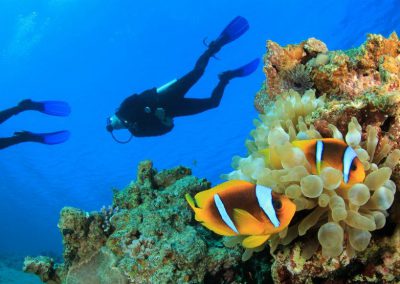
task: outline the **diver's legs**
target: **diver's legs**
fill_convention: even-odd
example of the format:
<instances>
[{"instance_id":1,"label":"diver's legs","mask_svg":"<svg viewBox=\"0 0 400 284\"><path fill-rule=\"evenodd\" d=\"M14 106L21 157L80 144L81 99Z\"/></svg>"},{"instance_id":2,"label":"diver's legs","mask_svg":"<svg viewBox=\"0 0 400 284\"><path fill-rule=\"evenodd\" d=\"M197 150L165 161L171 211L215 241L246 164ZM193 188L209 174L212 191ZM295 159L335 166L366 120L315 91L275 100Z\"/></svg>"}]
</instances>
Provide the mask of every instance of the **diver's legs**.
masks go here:
<instances>
[{"instance_id":1,"label":"diver's legs","mask_svg":"<svg viewBox=\"0 0 400 284\"><path fill-rule=\"evenodd\" d=\"M211 109L218 107L222 98L225 88L228 84L230 80L221 79L217 85L214 89L210 98L204 99L195 99L183 98L177 101L172 105L168 108L170 115L174 117L192 115L200 113L205 111Z\"/></svg>"},{"instance_id":2,"label":"diver's legs","mask_svg":"<svg viewBox=\"0 0 400 284\"><path fill-rule=\"evenodd\" d=\"M169 87L160 93L162 99L168 99L166 100L172 99L177 100L183 98L185 95L194 84L197 83L204 73L207 66L210 58L215 54L215 50L212 48L208 48L198 59L193 70L192 70L179 79Z\"/></svg>"},{"instance_id":3,"label":"diver's legs","mask_svg":"<svg viewBox=\"0 0 400 284\"><path fill-rule=\"evenodd\" d=\"M7 120L11 117L18 114L24 110L23 108L19 106L15 106L15 107L10 108L0 112L0 124Z\"/></svg>"},{"instance_id":4,"label":"diver's legs","mask_svg":"<svg viewBox=\"0 0 400 284\"><path fill-rule=\"evenodd\" d=\"M225 88L228 84L230 80L234 78L247 76L253 73L257 68L259 64L260 60L258 58L238 68L231 70L226 71L219 74L219 82L212 92L211 98L205 99L191 99L181 98L173 102L169 102L167 108L170 115L174 117L179 116L183 116L196 114L214 108L218 107L222 98Z\"/></svg>"},{"instance_id":5,"label":"diver's legs","mask_svg":"<svg viewBox=\"0 0 400 284\"><path fill-rule=\"evenodd\" d=\"M210 58L214 55L225 45L237 39L245 33L249 28L249 24L247 20L241 16L237 16L227 25L216 39L209 44L207 50L200 56L195 65L194 69L185 75L172 85L159 94L165 95L166 101L171 96L177 99L179 98L183 98L190 88L200 79L203 74L208 63Z\"/></svg>"},{"instance_id":6,"label":"diver's legs","mask_svg":"<svg viewBox=\"0 0 400 284\"><path fill-rule=\"evenodd\" d=\"M33 102L33 101L29 99L26 99L22 101L16 106L0 112L0 124L7 120L11 117L20 113L24 111L31 110L41 110L42 104L37 102Z\"/></svg>"},{"instance_id":7,"label":"diver's legs","mask_svg":"<svg viewBox=\"0 0 400 284\"><path fill-rule=\"evenodd\" d=\"M31 141L25 137L21 135L13 135L15 136L4 138L0 138L0 150L3 149L7 148L7 147L15 145L24 142L26 142Z\"/></svg>"}]
</instances>

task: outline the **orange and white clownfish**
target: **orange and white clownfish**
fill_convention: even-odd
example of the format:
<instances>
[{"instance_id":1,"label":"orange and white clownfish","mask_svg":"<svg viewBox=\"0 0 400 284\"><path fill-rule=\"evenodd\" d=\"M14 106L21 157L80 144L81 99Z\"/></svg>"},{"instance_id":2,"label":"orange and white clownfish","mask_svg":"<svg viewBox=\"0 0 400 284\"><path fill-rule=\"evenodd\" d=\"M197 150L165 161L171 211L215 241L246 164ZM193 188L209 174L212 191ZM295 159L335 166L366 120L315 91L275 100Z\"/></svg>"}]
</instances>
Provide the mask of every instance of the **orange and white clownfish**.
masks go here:
<instances>
[{"instance_id":1,"label":"orange and white clownfish","mask_svg":"<svg viewBox=\"0 0 400 284\"><path fill-rule=\"evenodd\" d=\"M288 226L294 215L296 210L296 205L285 196L280 195L273 193L271 188L239 180L232 180L221 184L213 188L197 193L193 199L189 194L185 195L187 201L195 213L195 219L207 228L218 234L226 236L234 236L243 235L248 236L243 240L242 245L246 248L255 248L265 243L271 235L279 232L283 230Z\"/></svg>"},{"instance_id":2,"label":"orange and white clownfish","mask_svg":"<svg viewBox=\"0 0 400 284\"><path fill-rule=\"evenodd\" d=\"M291 142L292 145L300 149L304 152L305 156L311 167L311 174L319 174L326 167L332 167L342 172L343 179L340 188L346 189L357 183L362 182L365 178L365 170L354 149L346 144L343 140L332 138L323 138L325 139L298 140ZM268 149L260 150L274 167L282 167L277 153L267 148Z\"/></svg>"}]
</instances>

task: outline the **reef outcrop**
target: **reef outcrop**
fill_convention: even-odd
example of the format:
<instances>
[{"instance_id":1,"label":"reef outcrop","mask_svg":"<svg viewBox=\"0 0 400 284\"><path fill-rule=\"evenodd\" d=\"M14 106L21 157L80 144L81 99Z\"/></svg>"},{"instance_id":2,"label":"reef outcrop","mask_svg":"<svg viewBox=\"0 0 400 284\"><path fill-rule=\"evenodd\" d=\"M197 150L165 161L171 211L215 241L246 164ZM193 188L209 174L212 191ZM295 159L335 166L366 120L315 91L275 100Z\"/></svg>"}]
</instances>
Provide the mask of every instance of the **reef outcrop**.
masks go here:
<instances>
[{"instance_id":1,"label":"reef outcrop","mask_svg":"<svg viewBox=\"0 0 400 284\"><path fill-rule=\"evenodd\" d=\"M399 226L399 165L400 153L399 110L400 94L399 85L400 41L394 32L388 39L378 35L369 35L367 40L361 47L345 51L328 51L323 43L315 39L309 39L299 44L282 47L269 40L264 69L267 80L255 99L255 105L260 115L251 134L253 139L246 141L249 156L233 158L233 166L236 170L225 176L229 179L242 179L271 187L275 192L287 195L297 204L297 212L289 229L278 237L271 238L270 247L276 258L272 270L275 283L309 283L313 281L332 283L376 283L377 279L383 283L399 282L398 262L400 233ZM311 173L302 153L291 143L297 140L318 139L331 137L345 142L355 150L365 170L366 179L345 189L337 180L338 173L332 168L327 168L317 175ZM259 152L268 147L278 152L280 161L270 164Z\"/></svg>"},{"instance_id":2,"label":"reef outcrop","mask_svg":"<svg viewBox=\"0 0 400 284\"><path fill-rule=\"evenodd\" d=\"M77 208L66 207L62 209L58 226L63 237L64 253L64 263L58 265L49 257L26 257L24 265L24 271L37 274L43 282L52 284L63 283L141 283L216 283L232 283L236 280L243 281L249 277L249 272L254 270L250 267L239 267L242 251L239 249L225 248L221 238L205 230L201 225L193 221L193 215L184 198L185 193L195 194L210 187L209 181L192 176L190 169L183 167L157 172L149 160L139 164L136 181L131 182L128 187L121 191L115 190L113 204L108 208L103 208L98 212L86 212Z\"/></svg>"},{"instance_id":3,"label":"reef outcrop","mask_svg":"<svg viewBox=\"0 0 400 284\"><path fill-rule=\"evenodd\" d=\"M264 71L267 78L265 86L256 96L255 105L259 113L264 113L264 107L270 100L288 90L293 90L302 93L311 88L315 89L317 97L325 93L330 101L338 99L351 100L369 93L386 93L398 90L400 81L399 77L400 67L400 42L395 32L388 38L374 34L369 34L366 42L358 48L342 51L329 51L324 43L312 37L298 44L294 44L283 47L272 41L267 42L268 51L265 57Z\"/></svg>"}]
</instances>

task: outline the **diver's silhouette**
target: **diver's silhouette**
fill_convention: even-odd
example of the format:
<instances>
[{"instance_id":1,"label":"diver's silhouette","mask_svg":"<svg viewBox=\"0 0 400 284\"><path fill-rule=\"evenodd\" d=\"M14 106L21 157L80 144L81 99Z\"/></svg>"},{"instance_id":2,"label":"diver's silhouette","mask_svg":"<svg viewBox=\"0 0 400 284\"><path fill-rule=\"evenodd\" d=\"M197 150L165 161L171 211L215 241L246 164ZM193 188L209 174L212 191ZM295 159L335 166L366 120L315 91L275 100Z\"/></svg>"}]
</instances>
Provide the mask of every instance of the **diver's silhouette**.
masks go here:
<instances>
[{"instance_id":1,"label":"diver's silhouette","mask_svg":"<svg viewBox=\"0 0 400 284\"><path fill-rule=\"evenodd\" d=\"M21 101L17 106L5 110L0 112L0 124L7 120L11 117L20 113L24 111L31 110L38 111L49 115L58 116L68 116L70 112L70 108L68 104L64 102L58 101L51 101L35 102L29 99ZM13 136L4 138L0 138L0 149L6 148L10 146L24 142L34 142L46 144L50 145L62 143L68 139L70 135L69 131L60 131L48 133L34 133L26 131L15 132Z\"/></svg>"},{"instance_id":2,"label":"diver's silhouette","mask_svg":"<svg viewBox=\"0 0 400 284\"><path fill-rule=\"evenodd\" d=\"M108 118L106 130L111 132L116 129L128 129L135 137L152 136L156 136L164 134L172 130L174 117L184 116L196 114L219 106L225 88L231 79L238 77L243 77L248 75L255 71L259 64L259 59L256 59L245 65L237 69L224 72L219 75L219 82L213 91L211 97L206 99L196 99L184 97L191 87L201 78L210 59L225 45L237 39L248 30L249 26L245 18L238 16L223 30L217 39L209 44L207 50L200 56L195 65L194 69L179 79L176 79L159 88L153 88L145 91L140 94L134 94L124 100L114 115Z\"/></svg>"}]
</instances>

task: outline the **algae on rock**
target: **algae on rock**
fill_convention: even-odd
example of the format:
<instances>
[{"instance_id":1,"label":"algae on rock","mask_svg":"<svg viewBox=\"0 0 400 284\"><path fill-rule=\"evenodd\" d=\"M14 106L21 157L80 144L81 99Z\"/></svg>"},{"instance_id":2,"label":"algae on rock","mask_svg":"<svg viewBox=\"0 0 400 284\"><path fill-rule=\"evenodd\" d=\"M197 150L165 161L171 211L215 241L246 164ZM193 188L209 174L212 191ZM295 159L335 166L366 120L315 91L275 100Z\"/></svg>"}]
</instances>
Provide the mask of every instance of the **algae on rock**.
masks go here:
<instances>
[{"instance_id":1,"label":"algae on rock","mask_svg":"<svg viewBox=\"0 0 400 284\"><path fill-rule=\"evenodd\" d=\"M209 181L192 176L189 168L179 167L157 173L150 161L145 161L139 165L137 179L124 190L114 192L113 210L88 213L81 210L67 207L62 210L59 227L63 237L64 251L64 265L55 265L50 259L37 261L34 269L32 265L32 258L26 258L25 271L36 273L47 283L161 283L200 283L207 279L234 279L241 276L236 275L234 268L240 261L241 253L239 249L224 248L221 238L203 229L197 222L193 222L193 216L184 198L185 193L195 194L210 187Z\"/></svg>"}]
</instances>

